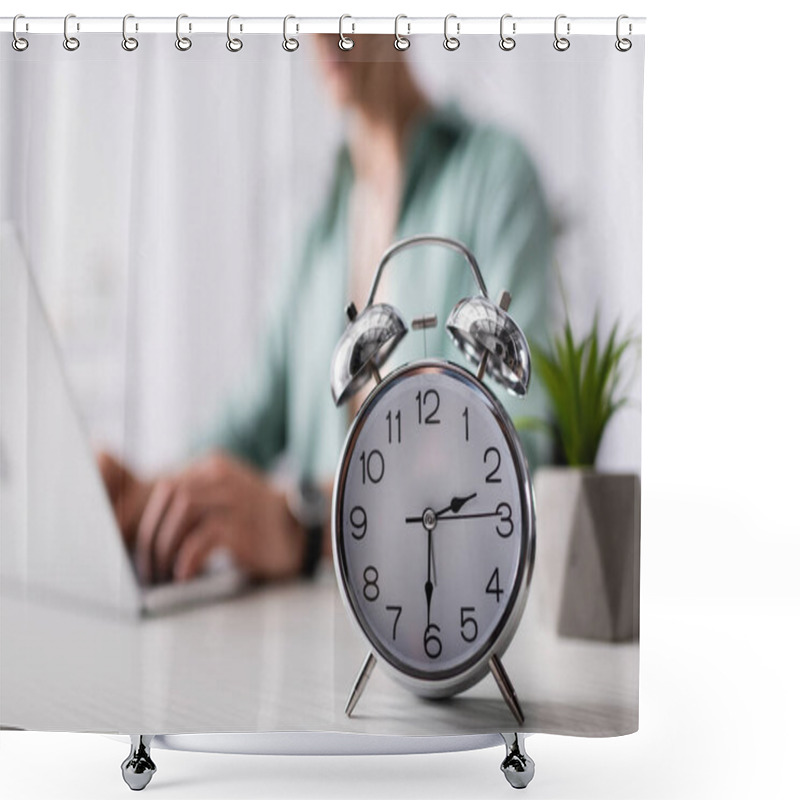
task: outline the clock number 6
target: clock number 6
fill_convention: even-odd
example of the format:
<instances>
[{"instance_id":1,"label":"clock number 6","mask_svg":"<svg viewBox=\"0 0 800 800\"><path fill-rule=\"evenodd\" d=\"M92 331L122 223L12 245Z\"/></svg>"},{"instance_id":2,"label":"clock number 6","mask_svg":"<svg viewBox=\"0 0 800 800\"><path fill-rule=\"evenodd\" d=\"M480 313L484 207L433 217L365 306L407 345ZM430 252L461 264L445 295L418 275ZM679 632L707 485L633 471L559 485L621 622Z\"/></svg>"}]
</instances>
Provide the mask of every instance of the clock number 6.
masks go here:
<instances>
[{"instance_id":1,"label":"clock number 6","mask_svg":"<svg viewBox=\"0 0 800 800\"><path fill-rule=\"evenodd\" d=\"M383 478L385 467L384 459L380 451L376 449L370 452L368 457L363 451L359 459L362 469L362 484L366 484L368 477L371 483L379 483Z\"/></svg>"},{"instance_id":2,"label":"clock number 6","mask_svg":"<svg viewBox=\"0 0 800 800\"><path fill-rule=\"evenodd\" d=\"M365 584L363 591L365 599L370 602L374 602L379 597L380 591L378 584L379 574L377 569L373 566L367 566L363 573Z\"/></svg>"},{"instance_id":3,"label":"clock number 6","mask_svg":"<svg viewBox=\"0 0 800 800\"><path fill-rule=\"evenodd\" d=\"M473 642L477 638L478 632L478 627L476 619L473 617L468 615L468 612L475 612L475 607L461 607L461 635L465 642ZM466 630L470 630L470 635L467 634Z\"/></svg>"},{"instance_id":4,"label":"clock number 6","mask_svg":"<svg viewBox=\"0 0 800 800\"><path fill-rule=\"evenodd\" d=\"M429 658L434 659L438 658L441 654L442 650L442 644L441 640L434 632L439 633L440 629L438 625L431 623L426 627L424 638L424 643L425 651Z\"/></svg>"}]
</instances>

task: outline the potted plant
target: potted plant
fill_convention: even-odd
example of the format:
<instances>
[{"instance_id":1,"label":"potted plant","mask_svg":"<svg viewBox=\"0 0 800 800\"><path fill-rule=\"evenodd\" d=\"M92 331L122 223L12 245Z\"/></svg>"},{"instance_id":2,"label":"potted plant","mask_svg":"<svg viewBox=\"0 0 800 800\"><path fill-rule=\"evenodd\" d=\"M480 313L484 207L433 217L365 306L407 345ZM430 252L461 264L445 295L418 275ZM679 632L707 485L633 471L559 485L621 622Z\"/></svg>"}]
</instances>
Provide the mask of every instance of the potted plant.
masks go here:
<instances>
[{"instance_id":1,"label":"potted plant","mask_svg":"<svg viewBox=\"0 0 800 800\"><path fill-rule=\"evenodd\" d=\"M590 331L582 338L576 338L569 320L547 346L531 345L532 367L549 400L552 418L545 420L527 418L518 421L520 427L545 427L554 439L556 466L539 469L534 476L537 517L537 546L534 584L539 613L545 625L562 635L609 641L629 641L638 637L639 617L639 581L640 483L638 475L597 471L594 463L609 420L629 401L621 387L623 357L638 341L633 335L621 335L616 323L606 336L601 335L596 315Z\"/></svg>"}]
</instances>

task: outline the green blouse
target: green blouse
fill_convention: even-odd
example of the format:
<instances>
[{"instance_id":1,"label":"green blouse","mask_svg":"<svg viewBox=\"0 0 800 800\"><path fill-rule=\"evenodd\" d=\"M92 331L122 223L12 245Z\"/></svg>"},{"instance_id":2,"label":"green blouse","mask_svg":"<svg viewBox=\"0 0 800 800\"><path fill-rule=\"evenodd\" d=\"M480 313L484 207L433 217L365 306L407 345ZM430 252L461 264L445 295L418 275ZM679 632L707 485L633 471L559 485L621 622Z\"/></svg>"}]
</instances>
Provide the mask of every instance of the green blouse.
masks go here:
<instances>
[{"instance_id":1,"label":"green blouse","mask_svg":"<svg viewBox=\"0 0 800 800\"><path fill-rule=\"evenodd\" d=\"M318 481L333 477L348 426L348 408L333 406L329 381L331 355L346 323L348 275L349 200L355 178L347 150L340 149L332 185L299 250L299 259L284 279L263 338L257 363L201 446L221 448L267 471L278 456L287 456L298 473ZM394 239L429 232L459 239L475 253L491 297L508 288L512 296L510 314L531 339L542 340L547 330L551 234L548 213L537 174L525 148L512 136L491 126L471 123L450 107L432 111L417 123L408 144L405 181ZM410 328L412 318L431 313L438 315L438 328L425 331L409 331L381 373L385 375L395 366L428 355L466 363L446 333L444 323L457 300L478 292L463 257L439 246L421 246L399 254L385 271L378 296L398 307ZM544 396L533 375L528 395L520 400L488 382L513 417L545 414ZM549 444L541 435L526 431L521 434L531 470L549 459Z\"/></svg>"}]
</instances>

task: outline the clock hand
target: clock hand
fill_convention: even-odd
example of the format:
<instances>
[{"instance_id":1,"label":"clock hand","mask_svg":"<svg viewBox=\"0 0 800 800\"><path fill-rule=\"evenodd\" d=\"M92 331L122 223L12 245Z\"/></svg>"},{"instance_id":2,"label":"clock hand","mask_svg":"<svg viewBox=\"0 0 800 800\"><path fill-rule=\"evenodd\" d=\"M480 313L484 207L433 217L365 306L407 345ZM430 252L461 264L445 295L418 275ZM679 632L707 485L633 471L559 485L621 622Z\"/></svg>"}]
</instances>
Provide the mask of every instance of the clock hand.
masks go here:
<instances>
[{"instance_id":1,"label":"clock hand","mask_svg":"<svg viewBox=\"0 0 800 800\"><path fill-rule=\"evenodd\" d=\"M453 497L449 506L439 511L435 512L437 518L442 514L446 513L449 511L456 513L470 500L477 496L477 492L475 492L470 495L463 497Z\"/></svg>"},{"instance_id":2,"label":"clock hand","mask_svg":"<svg viewBox=\"0 0 800 800\"><path fill-rule=\"evenodd\" d=\"M477 493L476 492L472 494L464 497L453 497L449 505L443 509L437 512L434 512L434 516L438 519L440 515L447 513L449 511L456 513L470 500L476 497ZM414 523L420 523L424 521L422 516L405 517L405 522L409 524Z\"/></svg>"},{"instance_id":3,"label":"clock hand","mask_svg":"<svg viewBox=\"0 0 800 800\"><path fill-rule=\"evenodd\" d=\"M430 625L430 620L431 602L433 591L433 585L431 581L432 559L432 531L428 530L428 559L427 563L428 567L428 571L427 580L425 584L425 590L427 606L427 624Z\"/></svg>"},{"instance_id":4,"label":"clock hand","mask_svg":"<svg viewBox=\"0 0 800 800\"><path fill-rule=\"evenodd\" d=\"M501 512L497 511L492 512L467 514L454 514L443 516L437 516L437 521L444 521L466 519L489 518L491 517L502 516Z\"/></svg>"}]
</instances>

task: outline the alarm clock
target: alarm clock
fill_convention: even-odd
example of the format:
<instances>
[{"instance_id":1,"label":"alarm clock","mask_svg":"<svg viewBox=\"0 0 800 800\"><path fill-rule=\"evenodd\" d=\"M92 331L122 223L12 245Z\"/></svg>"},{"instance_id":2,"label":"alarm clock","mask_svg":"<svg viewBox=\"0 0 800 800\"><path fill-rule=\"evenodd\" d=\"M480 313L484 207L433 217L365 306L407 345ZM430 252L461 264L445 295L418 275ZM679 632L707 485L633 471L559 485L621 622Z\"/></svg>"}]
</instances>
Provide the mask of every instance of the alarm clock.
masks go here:
<instances>
[{"instance_id":1,"label":"alarm clock","mask_svg":"<svg viewBox=\"0 0 800 800\"><path fill-rule=\"evenodd\" d=\"M359 314L350 303L347 326L333 354L330 379L334 402L341 406L372 379L376 384L359 409L348 432L335 477L332 510L333 555L339 589L352 620L370 648L344 709L350 717L378 660L395 680L421 697L447 697L469 688L491 672L517 724L525 718L501 659L521 619L531 579L535 549L535 513L528 468L518 435L508 414L484 380L486 376L515 396L526 394L530 373L530 355L525 335L508 313L510 296L504 291L497 304L490 300L475 256L459 241L434 235L419 235L399 241L386 251L377 267L366 306ZM379 371L408 330L399 310L387 303L373 303L384 268L401 250L424 245L444 246L461 253L472 272L479 293L457 303L446 322L447 332L476 372L446 360L429 358L405 364L382 378ZM413 321L415 329L435 324L435 317Z\"/></svg>"}]
</instances>

